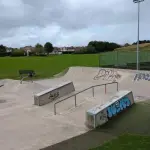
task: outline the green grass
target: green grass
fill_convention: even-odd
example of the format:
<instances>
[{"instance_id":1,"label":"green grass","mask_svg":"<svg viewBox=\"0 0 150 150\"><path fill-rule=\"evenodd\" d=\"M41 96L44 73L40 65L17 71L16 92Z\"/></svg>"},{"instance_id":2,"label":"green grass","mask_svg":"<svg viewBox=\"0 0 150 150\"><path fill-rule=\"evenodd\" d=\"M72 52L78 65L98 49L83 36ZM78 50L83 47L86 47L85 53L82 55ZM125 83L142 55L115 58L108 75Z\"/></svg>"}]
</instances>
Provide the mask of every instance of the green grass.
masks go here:
<instances>
[{"instance_id":1,"label":"green grass","mask_svg":"<svg viewBox=\"0 0 150 150\"><path fill-rule=\"evenodd\" d=\"M18 77L18 70L21 69L32 69L36 71L37 77L35 78L46 78L51 77L56 74L60 72L69 67L74 66L98 66L98 55L94 54L92 55L58 55L46 57L1 57L0 60L0 79L9 78L13 79L17 79Z\"/></svg>"},{"instance_id":2,"label":"green grass","mask_svg":"<svg viewBox=\"0 0 150 150\"><path fill-rule=\"evenodd\" d=\"M120 136L116 139L114 139L111 141L106 143L102 146L92 149L90 150L149 150L150 148L150 136L133 135L128 134Z\"/></svg>"}]
</instances>

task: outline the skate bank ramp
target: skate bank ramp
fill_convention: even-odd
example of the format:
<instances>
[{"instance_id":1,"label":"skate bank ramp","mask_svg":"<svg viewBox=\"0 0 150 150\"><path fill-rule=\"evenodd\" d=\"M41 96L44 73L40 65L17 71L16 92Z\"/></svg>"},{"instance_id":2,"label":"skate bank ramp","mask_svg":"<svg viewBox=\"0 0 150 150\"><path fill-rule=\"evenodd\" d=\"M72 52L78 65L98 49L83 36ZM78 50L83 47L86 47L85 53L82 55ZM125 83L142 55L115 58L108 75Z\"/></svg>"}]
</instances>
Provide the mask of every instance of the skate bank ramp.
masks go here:
<instances>
[{"instance_id":1,"label":"skate bank ramp","mask_svg":"<svg viewBox=\"0 0 150 150\"><path fill-rule=\"evenodd\" d=\"M107 102L104 105L96 106L88 110L86 114L86 122L87 126L94 128L95 128L104 124L114 117L120 113L124 110L125 110L130 107L134 104L134 99L132 91L119 91Z\"/></svg>"}]
</instances>

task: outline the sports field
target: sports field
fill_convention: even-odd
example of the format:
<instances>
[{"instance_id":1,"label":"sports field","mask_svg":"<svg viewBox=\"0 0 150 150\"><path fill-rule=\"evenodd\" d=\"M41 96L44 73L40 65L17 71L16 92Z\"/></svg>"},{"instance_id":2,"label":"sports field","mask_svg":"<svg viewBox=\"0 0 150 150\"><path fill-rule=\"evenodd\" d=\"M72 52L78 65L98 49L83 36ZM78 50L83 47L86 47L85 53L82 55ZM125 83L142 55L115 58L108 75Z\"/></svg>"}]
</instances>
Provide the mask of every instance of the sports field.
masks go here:
<instances>
[{"instance_id":1,"label":"sports field","mask_svg":"<svg viewBox=\"0 0 150 150\"><path fill-rule=\"evenodd\" d=\"M53 75L58 73L71 66L97 66L99 65L98 60L99 62L98 56L97 54L93 55L60 55L44 57L8 57L0 58L0 79L9 78L13 79L17 79L19 77L18 70L21 69L33 69L36 73L37 74L36 78L43 78L52 77Z\"/></svg>"}]
</instances>

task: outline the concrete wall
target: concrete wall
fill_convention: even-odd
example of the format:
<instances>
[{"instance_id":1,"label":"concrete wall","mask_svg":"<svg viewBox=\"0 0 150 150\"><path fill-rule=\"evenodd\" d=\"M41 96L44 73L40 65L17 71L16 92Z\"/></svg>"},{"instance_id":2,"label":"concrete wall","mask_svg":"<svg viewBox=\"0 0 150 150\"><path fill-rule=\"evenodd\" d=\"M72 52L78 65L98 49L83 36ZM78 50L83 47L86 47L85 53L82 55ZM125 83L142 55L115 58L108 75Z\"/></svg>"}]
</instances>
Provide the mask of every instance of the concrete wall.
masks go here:
<instances>
[{"instance_id":1,"label":"concrete wall","mask_svg":"<svg viewBox=\"0 0 150 150\"><path fill-rule=\"evenodd\" d=\"M73 83L74 82L68 81L70 82L66 82L57 86L58 87L48 89L39 93L34 95L34 104L40 106L47 104L59 98L71 93L72 92L76 91L75 90Z\"/></svg>"},{"instance_id":2,"label":"concrete wall","mask_svg":"<svg viewBox=\"0 0 150 150\"><path fill-rule=\"evenodd\" d=\"M110 101L103 105L99 106L97 106L87 111L86 116L86 122L87 126L94 128L96 128L98 126L102 125L107 122L115 116L122 112L123 111L127 109L134 104L134 99L132 91L119 91L115 96L110 99Z\"/></svg>"}]
</instances>

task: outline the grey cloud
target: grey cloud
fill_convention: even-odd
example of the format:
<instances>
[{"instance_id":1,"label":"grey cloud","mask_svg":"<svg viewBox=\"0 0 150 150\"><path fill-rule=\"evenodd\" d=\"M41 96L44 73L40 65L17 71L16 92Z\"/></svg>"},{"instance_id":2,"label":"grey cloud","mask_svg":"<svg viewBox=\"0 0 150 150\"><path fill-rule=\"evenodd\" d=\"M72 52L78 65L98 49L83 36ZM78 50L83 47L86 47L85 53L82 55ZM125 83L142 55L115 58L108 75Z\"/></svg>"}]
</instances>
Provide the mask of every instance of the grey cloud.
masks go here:
<instances>
[{"instance_id":1,"label":"grey cloud","mask_svg":"<svg viewBox=\"0 0 150 150\"><path fill-rule=\"evenodd\" d=\"M131 1L123 0L109 0L105 1L93 0L73 0L31 0L20 0L19 5L9 7L1 4L1 0L0 1L0 40L7 37L12 37L16 34L24 35L20 33L28 33L33 36L28 38L34 37L31 41L38 41L38 36L31 32L30 28L38 28L38 30L42 30L47 27L55 24L60 27L60 31L59 31L52 37L53 41L57 42L60 33L70 33L84 29L86 29L92 26L101 26L99 27L114 25L118 26L127 25L126 27L129 28L130 24L137 24L137 5ZM150 0L146 0L141 6L141 20L143 24L150 24L150 17L148 16L150 12Z\"/></svg>"}]
</instances>

